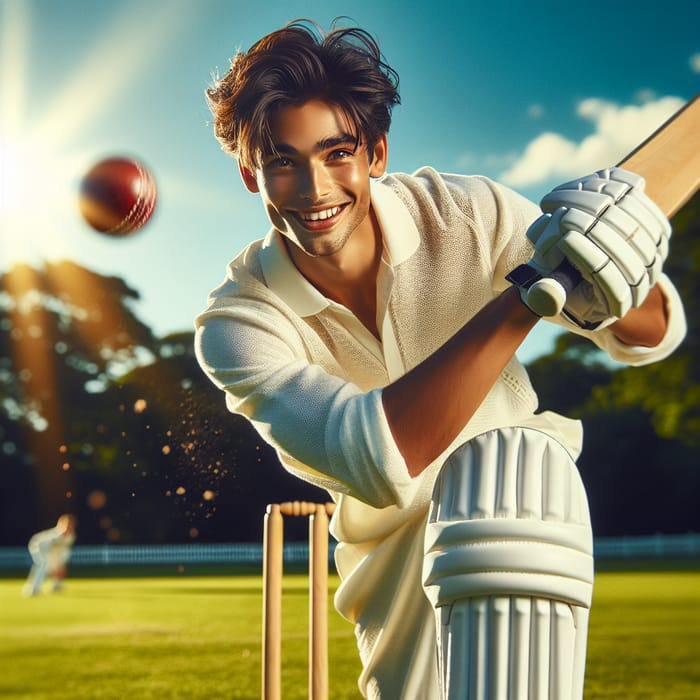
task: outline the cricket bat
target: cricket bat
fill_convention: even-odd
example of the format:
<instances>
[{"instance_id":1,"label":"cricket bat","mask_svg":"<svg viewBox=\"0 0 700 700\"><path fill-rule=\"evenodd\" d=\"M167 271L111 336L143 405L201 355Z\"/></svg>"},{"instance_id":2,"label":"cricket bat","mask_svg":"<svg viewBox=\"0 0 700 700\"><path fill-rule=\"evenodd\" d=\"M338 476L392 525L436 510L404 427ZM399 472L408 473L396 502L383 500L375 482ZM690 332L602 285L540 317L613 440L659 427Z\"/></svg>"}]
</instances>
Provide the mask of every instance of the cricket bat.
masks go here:
<instances>
[{"instance_id":1,"label":"cricket bat","mask_svg":"<svg viewBox=\"0 0 700 700\"><path fill-rule=\"evenodd\" d=\"M645 178L645 192L659 207L668 218L672 217L692 196L700 187L700 92L620 162L618 166ZM580 282L580 274L569 264L557 271L556 278L545 278L533 284L528 291L528 305L537 313L544 316L558 315L565 305L567 293Z\"/></svg>"}]
</instances>

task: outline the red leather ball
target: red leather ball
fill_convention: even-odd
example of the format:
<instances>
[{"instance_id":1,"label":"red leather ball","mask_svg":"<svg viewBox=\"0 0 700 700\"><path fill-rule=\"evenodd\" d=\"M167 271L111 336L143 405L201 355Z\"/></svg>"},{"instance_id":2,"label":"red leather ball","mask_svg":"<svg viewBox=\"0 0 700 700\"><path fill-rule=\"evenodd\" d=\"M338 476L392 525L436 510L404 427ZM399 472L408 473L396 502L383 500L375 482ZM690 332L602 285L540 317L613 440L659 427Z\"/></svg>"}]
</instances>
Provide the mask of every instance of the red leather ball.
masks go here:
<instances>
[{"instance_id":1,"label":"red leather ball","mask_svg":"<svg viewBox=\"0 0 700 700\"><path fill-rule=\"evenodd\" d=\"M150 219L154 211L157 198L157 189L155 181L149 169L137 160L121 157L111 157L96 163L80 181L79 208L84 218L91 227L102 234L118 237L128 235L142 228Z\"/></svg>"}]
</instances>

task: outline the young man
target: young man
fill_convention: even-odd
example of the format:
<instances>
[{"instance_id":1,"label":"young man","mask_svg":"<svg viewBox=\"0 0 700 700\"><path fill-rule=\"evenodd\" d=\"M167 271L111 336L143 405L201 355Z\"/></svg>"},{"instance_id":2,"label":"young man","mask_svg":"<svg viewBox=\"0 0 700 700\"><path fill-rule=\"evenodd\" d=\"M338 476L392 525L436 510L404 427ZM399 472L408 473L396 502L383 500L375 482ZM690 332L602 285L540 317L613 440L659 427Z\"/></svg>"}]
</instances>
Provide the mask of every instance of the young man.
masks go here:
<instances>
[{"instance_id":1,"label":"young man","mask_svg":"<svg viewBox=\"0 0 700 700\"><path fill-rule=\"evenodd\" d=\"M197 318L196 346L201 367L225 393L228 409L245 415L277 450L287 470L328 490L338 505L330 527L337 541L336 562L342 581L335 600L338 611L355 624L363 669L358 685L364 697L398 699L529 697L577 698L582 694L588 605L592 578L590 530L585 499L573 461L580 451L580 424L553 413L536 413L537 397L514 353L539 319L523 302L527 294L505 277L526 261L544 276L569 257L585 274L557 322L587 336L616 359L637 365L663 358L675 348L685 332L683 311L674 288L661 272L670 229L631 174L613 169L565 186L551 215L488 178L445 175L426 167L413 174L386 174L391 110L399 102L397 74L384 62L373 39L361 29L337 29L324 36L309 23L294 23L264 38L232 60L230 71L208 92L216 136L238 163L245 187L259 195L273 227L264 239L254 242L229 264L225 281L212 292L207 310ZM601 265L601 250L575 244L592 229L616 239Z\"/></svg>"},{"instance_id":2,"label":"young man","mask_svg":"<svg viewBox=\"0 0 700 700\"><path fill-rule=\"evenodd\" d=\"M22 593L26 597L38 595L41 591L44 581L48 578L53 580L52 591L56 592L62 589L64 580L67 573L67 565L70 558L75 537L76 520L74 516L69 514L64 514L59 517L55 526L49 529L38 532L29 539L28 548L33 562Z\"/></svg>"}]
</instances>

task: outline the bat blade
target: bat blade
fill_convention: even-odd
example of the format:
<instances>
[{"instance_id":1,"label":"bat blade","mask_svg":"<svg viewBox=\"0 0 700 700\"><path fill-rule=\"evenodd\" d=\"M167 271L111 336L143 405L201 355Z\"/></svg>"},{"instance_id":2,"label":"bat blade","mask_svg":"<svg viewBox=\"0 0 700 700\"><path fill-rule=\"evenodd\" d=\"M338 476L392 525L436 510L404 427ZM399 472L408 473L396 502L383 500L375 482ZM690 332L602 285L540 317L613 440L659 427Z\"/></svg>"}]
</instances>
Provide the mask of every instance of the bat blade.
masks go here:
<instances>
[{"instance_id":1,"label":"bat blade","mask_svg":"<svg viewBox=\"0 0 700 700\"><path fill-rule=\"evenodd\" d=\"M668 218L672 217L690 198L700 187L700 94L698 94L670 118L621 162L618 166L644 177L646 182L645 192L660 208Z\"/></svg>"}]
</instances>

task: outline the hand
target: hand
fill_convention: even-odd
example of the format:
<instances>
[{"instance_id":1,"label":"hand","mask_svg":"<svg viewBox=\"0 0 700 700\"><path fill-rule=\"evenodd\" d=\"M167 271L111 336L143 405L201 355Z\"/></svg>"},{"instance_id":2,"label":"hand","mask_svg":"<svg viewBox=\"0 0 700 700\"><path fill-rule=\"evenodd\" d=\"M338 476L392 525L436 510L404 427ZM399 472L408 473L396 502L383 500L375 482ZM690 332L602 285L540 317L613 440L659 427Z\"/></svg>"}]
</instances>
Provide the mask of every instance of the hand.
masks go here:
<instances>
[{"instance_id":1,"label":"hand","mask_svg":"<svg viewBox=\"0 0 700 700\"><path fill-rule=\"evenodd\" d=\"M599 327L622 317L630 309L641 305L658 278L668 253L668 243L671 233L670 224L658 207L645 195L643 178L619 168L611 168L560 186L544 197L541 203L544 213L528 230L527 234L536 249L529 265L544 277L550 276L566 259L581 273L582 279L568 296L564 309L565 315L583 327Z\"/></svg>"}]
</instances>

